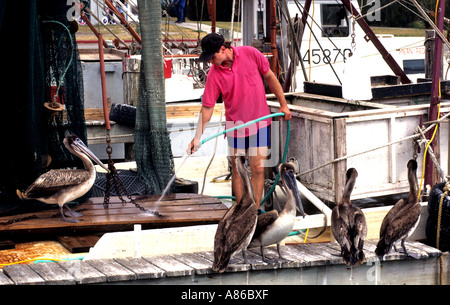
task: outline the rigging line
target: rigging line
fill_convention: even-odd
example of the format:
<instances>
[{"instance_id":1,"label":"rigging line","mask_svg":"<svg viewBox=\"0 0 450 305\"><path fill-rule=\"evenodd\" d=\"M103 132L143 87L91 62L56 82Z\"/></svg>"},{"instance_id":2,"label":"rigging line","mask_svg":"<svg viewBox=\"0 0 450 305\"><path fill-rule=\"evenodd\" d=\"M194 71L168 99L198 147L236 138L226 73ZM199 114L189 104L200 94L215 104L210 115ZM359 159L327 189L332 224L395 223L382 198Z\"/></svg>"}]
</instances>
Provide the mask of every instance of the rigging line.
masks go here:
<instances>
[{"instance_id":1,"label":"rigging line","mask_svg":"<svg viewBox=\"0 0 450 305\"><path fill-rule=\"evenodd\" d=\"M312 21L310 26L308 22L304 23L309 26L308 27L310 30L310 36L312 33L312 35L316 41L321 50L323 55L326 56L325 53L325 52L317 37L313 31L312 26L313 22ZM327 64L329 65L337 79L340 84L341 86L342 84L342 83L333 66L331 63L331 59ZM310 69L310 75L312 66L311 63L309 67ZM314 21L313 17L310 19ZM300 56L300 61L302 61L301 57ZM314 0L313 0L313 4L314 4ZM311 46L309 49L311 50ZM311 37L310 40L311 42ZM296 0L295 2L297 2ZM313 9L314 11L314 8Z\"/></svg>"},{"instance_id":2,"label":"rigging line","mask_svg":"<svg viewBox=\"0 0 450 305\"><path fill-rule=\"evenodd\" d=\"M386 8L395 3L401 0L392 0L394 1L390 2L383 6L379 8L369 12L363 15L359 15L361 16L357 18L355 18L355 21L360 20L358 19L363 18L370 14L373 14L377 12L382 10L382 9ZM376 1L372 1L371 3L375 2ZM362 9L361 7L361 11L362 13Z\"/></svg>"},{"instance_id":3,"label":"rigging line","mask_svg":"<svg viewBox=\"0 0 450 305\"><path fill-rule=\"evenodd\" d=\"M121 39L110 29L105 25L101 21L87 6L86 8L85 8L88 13L97 20L97 23L100 24L106 28L110 33L112 35L122 44L128 49L131 49L130 46L129 46Z\"/></svg>"},{"instance_id":4,"label":"rigging line","mask_svg":"<svg viewBox=\"0 0 450 305\"><path fill-rule=\"evenodd\" d=\"M377 0L373 0L373 1L366 3L366 5L360 5L360 8L362 12L362 9L370 5L372 5L372 3L373 3ZM361 0L361 4L362 2L362 0Z\"/></svg>"},{"instance_id":5,"label":"rigging line","mask_svg":"<svg viewBox=\"0 0 450 305\"><path fill-rule=\"evenodd\" d=\"M396 144L400 143L407 140L414 139L421 136L421 132L424 134L433 129L436 125L450 117L450 112L435 121L425 129L412 135L384 144L364 151L359 152L349 155L340 157L303 172L296 175L297 178L303 175L305 175L324 167L347 159L361 155L367 153L383 148Z\"/></svg>"},{"instance_id":6,"label":"rigging line","mask_svg":"<svg viewBox=\"0 0 450 305\"><path fill-rule=\"evenodd\" d=\"M287 1L283 0L283 6L284 10L281 10L282 14L286 20L292 33L295 33L289 11L287 5ZM300 47L298 42L295 38L293 41L294 42L294 46L297 52L300 59L301 59L301 52ZM305 81L308 81L309 79L306 73L306 68L305 70L304 64L302 60L300 60L300 63ZM276 1L281 5L280 0Z\"/></svg>"},{"instance_id":7,"label":"rigging line","mask_svg":"<svg viewBox=\"0 0 450 305\"><path fill-rule=\"evenodd\" d=\"M99 0L93 0L97 3L97 8L101 7L102 11L106 13L105 16L110 16L111 19L113 19L117 26L118 24L125 32L129 33L129 30L125 27L111 10L109 10L109 9L105 3L102 4L101 5ZM100 23L107 28L107 26L101 22ZM111 13L107 13L107 10L111 11L109 12ZM99 32L100 34L100 31Z\"/></svg>"},{"instance_id":8,"label":"rigging line","mask_svg":"<svg viewBox=\"0 0 450 305\"><path fill-rule=\"evenodd\" d=\"M313 33L312 27L314 18L315 8L315 0L312 0L312 4L313 8L311 20L311 26L309 26L308 22L304 22L307 24L308 24L310 30L309 43L309 51L308 49L309 54L309 58L311 61L311 36ZM312 66L310 61L309 66L309 79L311 79L311 72ZM341 83L340 80L339 82ZM315 35L314 36L315 38ZM319 45L320 47L320 44ZM323 53L323 50L322 51Z\"/></svg>"},{"instance_id":9,"label":"rigging line","mask_svg":"<svg viewBox=\"0 0 450 305\"><path fill-rule=\"evenodd\" d=\"M235 8L236 0L233 0L232 3L232 10L231 17L230 34L230 40L232 44L234 40L234 22Z\"/></svg>"},{"instance_id":10,"label":"rigging line","mask_svg":"<svg viewBox=\"0 0 450 305\"><path fill-rule=\"evenodd\" d=\"M341 50L341 49L337 47L337 46L332 40L328 34L323 29L312 17L308 11L308 17L312 19L314 22L314 23L321 31L329 41L334 47L334 48L338 50L338 54L339 53L344 57L342 58L346 59L345 55ZM304 11L304 7L297 1L299 0L294 0L295 4L296 4L299 11Z\"/></svg>"},{"instance_id":11,"label":"rigging line","mask_svg":"<svg viewBox=\"0 0 450 305\"><path fill-rule=\"evenodd\" d=\"M409 4L409 1L404 0L400 0L399 3L401 5L412 13L416 15L419 18L425 21L427 20L424 18L416 12L406 5L407 4Z\"/></svg>"},{"instance_id":12,"label":"rigging line","mask_svg":"<svg viewBox=\"0 0 450 305\"><path fill-rule=\"evenodd\" d=\"M450 44L447 40L443 34L432 20L431 20L423 9L420 5L416 0L411 0L417 8L422 15L433 28L441 39L443 43L445 43L447 47L449 47L450 49Z\"/></svg>"},{"instance_id":13,"label":"rigging line","mask_svg":"<svg viewBox=\"0 0 450 305\"><path fill-rule=\"evenodd\" d=\"M133 15L132 17L131 9L129 8L124 4L120 1L116 0L111 0L113 4L114 3L115 3L117 7L117 4L121 7L123 11L134 23L138 24L138 21L134 19Z\"/></svg>"}]
</instances>

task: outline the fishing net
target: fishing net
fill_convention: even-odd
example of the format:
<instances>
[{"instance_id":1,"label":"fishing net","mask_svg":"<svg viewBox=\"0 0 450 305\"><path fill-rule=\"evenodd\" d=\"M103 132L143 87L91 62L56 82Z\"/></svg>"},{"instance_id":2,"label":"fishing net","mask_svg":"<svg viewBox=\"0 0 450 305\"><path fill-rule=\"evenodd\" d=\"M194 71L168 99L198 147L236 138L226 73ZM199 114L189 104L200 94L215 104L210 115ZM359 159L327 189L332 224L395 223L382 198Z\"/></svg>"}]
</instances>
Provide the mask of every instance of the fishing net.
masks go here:
<instances>
[{"instance_id":1,"label":"fishing net","mask_svg":"<svg viewBox=\"0 0 450 305\"><path fill-rule=\"evenodd\" d=\"M81 160L70 153L62 144L65 137L70 134L76 134L83 142L87 144L87 137L84 114L84 94L82 70L75 35L77 25L68 22L67 15L68 6L63 2L56 0L52 1L40 1L39 11L44 49L45 93L45 101L49 102L55 99L65 106L65 110L47 115L47 122L48 149L51 159L50 168L82 167Z\"/></svg>"},{"instance_id":2,"label":"fishing net","mask_svg":"<svg viewBox=\"0 0 450 305\"><path fill-rule=\"evenodd\" d=\"M164 84L164 72L162 52L161 23L153 21L161 19L160 6L160 2L156 0L147 1L138 0L141 35L143 44L142 47L142 58L138 99L136 114L135 137L135 157L139 174L141 178L146 184L150 194L160 194L169 182L174 173L174 166L170 140L166 122L166 116Z\"/></svg>"},{"instance_id":3,"label":"fishing net","mask_svg":"<svg viewBox=\"0 0 450 305\"><path fill-rule=\"evenodd\" d=\"M0 48L3 71L0 75L0 89L2 93L0 111L3 115L0 125L3 144L1 151L2 169L0 173L0 203L17 204L16 188L23 190L41 174L51 168L82 166L81 162L65 149L62 142L66 134L74 133L86 142L86 131L84 123L82 72L75 43L73 49L69 39L76 40L73 33L68 34L66 29L69 25L66 17L67 9L66 1L39 1L35 0L19 1L0 1L0 39L4 48ZM58 100L65 104L66 110L51 116L51 112L43 105L54 94L59 83L61 83ZM55 20L64 25L48 22ZM73 55L73 60L69 63L69 55ZM61 77L66 68L65 76Z\"/></svg>"}]
</instances>

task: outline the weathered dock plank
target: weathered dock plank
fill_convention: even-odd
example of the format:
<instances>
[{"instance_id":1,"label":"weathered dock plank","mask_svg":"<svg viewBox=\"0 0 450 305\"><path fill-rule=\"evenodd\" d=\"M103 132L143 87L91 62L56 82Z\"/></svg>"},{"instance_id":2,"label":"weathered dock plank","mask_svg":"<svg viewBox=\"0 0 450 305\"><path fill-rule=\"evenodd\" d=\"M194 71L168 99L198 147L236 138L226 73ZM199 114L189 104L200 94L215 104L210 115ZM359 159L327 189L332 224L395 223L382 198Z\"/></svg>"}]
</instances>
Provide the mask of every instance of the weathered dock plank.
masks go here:
<instances>
[{"instance_id":1,"label":"weathered dock plank","mask_svg":"<svg viewBox=\"0 0 450 305\"><path fill-rule=\"evenodd\" d=\"M36 264L29 264L30 268L35 272L44 280L47 285L72 285L76 283L75 278L68 273L56 263L38 263Z\"/></svg>"},{"instance_id":2,"label":"weathered dock plank","mask_svg":"<svg viewBox=\"0 0 450 305\"><path fill-rule=\"evenodd\" d=\"M96 269L90 265L86 262L78 260L73 260L71 261L57 262L58 265L65 270L68 274L72 275L78 284L89 284L107 282L107 276Z\"/></svg>"},{"instance_id":3,"label":"weathered dock plank","mask_svg":"<svg viewBox=\"0 0 450 305\"><path fill-rule=\"evenodd\" d=\"M117 261L116 262L130 270L136 274L136 279L140 280L143 279L160 278L165 276L166 272L142 258L118 258L113 260Z\"/></svg>"},{"instance_id":4,"label":"weathered dock plank","mask_svg":"<svg viewBox=\"0 0 450 305\"><path fill-rule=\"evenodd\" d=\"M153 264L159 268L165 271L167 277L182 276L191 275L195 273L195 269L185 264L180 261L169 255L167 256L144 257L144 259Z\"/></svg>"},{"instance_id":5,"label":"weathered dock plank","mask_svg":"<svg viewBox=\"0 0 450 305\"><path fill-rule=\"evenodd\" d=\"M249 264L244 263L240 252L233 256L225 273L217 276L207 276L216 273L211 270L215 254L211 251L183 254L176 254L138 258L123 258L43 263L31 265L9 265L0 270L0 285L23 284L81 284L139 280L158 283L184 283L193 281L190 276L194 276L199 283L242 283L260 283L266 280L272 283L325 283L329 284L356 283L380 283L395 284L436 283L437 267L436 258L442 255L441 251L418 242L406 242L407 251L419 259L412 258L392 250L380 260L374 255L377 240L366 240L364 247L367 262L351 270L345 266L340 255L340 246L336 243L297 244L282 246L281 251L285 260L278 260L277 248L272 246L265 249L266 258L275 262L263 262L259 248L248 249L247 254Z\"/></svg>"},{"instance_id":6,"label":"weathered dock plank","mask_svg":"<svg viewBox=\"0 0 450 305\"><path fill-rule=\"evenodd\" d=\"M209 274L214 272L212 269L212 262L205 258L194 253L186 253L184 254L180 254L172 255L172 257L178 260L184 264L189 266L193 268L194 269L196 274Z\"/></svg>"},{"instance_id":7,"label":"weathered dock plank","mask_svg":"<svg viewBox=\"0 0 450 305\"><path fill-rule=\"evenodd\" d=\"M0 285L13 285L14 283L8 276L3 273L3 270L0 270Z\"/></svg>"},{"instance_id":8,"label":"weathered dock plank","mask_svg":"<svg viewBox=\"0 0 450 305\"><path fill-rule=\"evenodd\" d=\"M102 273L105 274L108 282L125 281L129 281L134 280L138 277L135 273L121 265L113 259L101 259L97 260L87 260L86 262L93 267Z\"/></svg>"},{"instance_id":9,"label":"weathered dock plank","mask_svg":"<svg viewBox=\"0 0 450 305\"><path fill-rule=\"evenodd\" d=\"M159 196L152 196L136 198L136 202L141 206L150 210L156 210L165 216L159 217L141 211L130 202L123 204L118 197L111 197L109 206L106 210L103 205L104 198L94 197L72 209L80 212L84 215L79 218L77 223L62 222L57 208L22 214L2 217L0 221L0 238L5 239L26 235L35 234L39 235L46 234L56 234L60 235L77 233L90 234L100 232L120 231L129 230L135 224L141 224L144 229L167 227L218 223L228 209L219 199L210 196L195 194L184 194L180 193L167 195L158 203Z\"/></svg>"},{"instance_id":10,"label":"weathered dock plank","mask_svg":"<svg viewBox=\"0 0 450 305\"><path fill-rule=\"evenodd\" d=\"M31 269L29 265L24 265L20 264L18 265L9 265L4 267L3 270L4 274L8 276L16 285L28 285L45 284L45 280L41 277L33 270Z\"/></svg>"}]
</instances>

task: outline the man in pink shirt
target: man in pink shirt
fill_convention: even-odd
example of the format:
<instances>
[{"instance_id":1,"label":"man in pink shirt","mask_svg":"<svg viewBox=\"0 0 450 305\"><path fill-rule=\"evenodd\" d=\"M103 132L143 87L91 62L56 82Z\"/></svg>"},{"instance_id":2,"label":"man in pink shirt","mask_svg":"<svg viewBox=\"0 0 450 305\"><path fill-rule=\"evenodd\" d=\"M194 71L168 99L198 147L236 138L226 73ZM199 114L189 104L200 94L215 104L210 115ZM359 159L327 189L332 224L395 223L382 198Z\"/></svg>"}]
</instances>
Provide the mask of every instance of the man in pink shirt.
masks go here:
<instances>
[{"instance_id":1,"label":"man in pink shirt","mask_svg":"<svg viewBox=\"0 0 450 305\"><path fill-rule=\"evenodd\" d=\"M286 102L282 88L275 75L270 69L268 60L255 48L248 46L235 47L225 42L223 36L217 33L211 33L204 37L201 42L202 50L199 60L213 64L208 74L202 101L202 106L196 134L186 150L190 154L197 150L205 127L212 117L214 105L221 94L225 105L226 123L226 129L257 119L270 113L265 96L265 91L262 76L264 78L280 103L280 111L285 114L283 119L290 120L291 114ZM243 128L227 134L228 145L232 153L232 187L237 203L241 199L243 190L242 181L237 171L234 156L246 153L250 158L250 166L252 174L251 180L256 203L259 207L261 201L264 185L264 160L268 154L268 146L270 146L270 130L271 118L252 125L247 128Z\"/></svg>"}]
</instances>

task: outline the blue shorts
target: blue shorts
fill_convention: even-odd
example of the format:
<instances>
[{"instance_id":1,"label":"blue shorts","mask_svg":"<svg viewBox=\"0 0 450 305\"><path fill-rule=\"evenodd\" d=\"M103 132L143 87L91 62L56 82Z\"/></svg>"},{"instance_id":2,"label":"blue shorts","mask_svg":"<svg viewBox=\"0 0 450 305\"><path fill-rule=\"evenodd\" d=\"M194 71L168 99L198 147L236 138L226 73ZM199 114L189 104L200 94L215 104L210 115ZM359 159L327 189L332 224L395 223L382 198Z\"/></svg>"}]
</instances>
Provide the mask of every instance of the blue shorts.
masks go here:
<instances>
[{"instance_id":1,"label":"blue shorts","mask_svg":"<svg viewBox=\"0 0 450 305\"><path fill-rule=\"evenodd\" d=\"M247 149L250 147L266 147L270 146L270 126L266 126L266 127L259 129L257 133L253 135L245 137L233 137L227 136L228 146L235 148L242 149Z\"/></svg>"}]
</instances>

